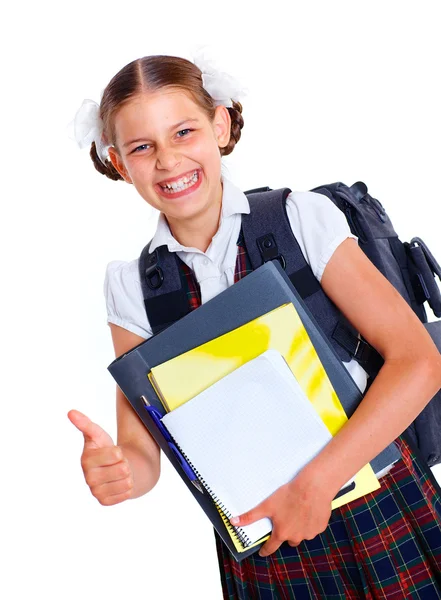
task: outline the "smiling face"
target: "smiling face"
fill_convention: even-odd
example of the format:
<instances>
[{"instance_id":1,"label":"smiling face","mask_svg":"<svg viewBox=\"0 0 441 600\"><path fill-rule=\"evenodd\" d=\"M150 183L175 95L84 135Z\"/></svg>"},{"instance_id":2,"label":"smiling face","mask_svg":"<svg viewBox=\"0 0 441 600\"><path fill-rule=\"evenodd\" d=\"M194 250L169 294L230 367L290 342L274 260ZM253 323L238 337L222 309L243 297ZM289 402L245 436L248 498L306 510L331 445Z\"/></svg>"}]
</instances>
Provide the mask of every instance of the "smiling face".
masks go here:
<instances>
[{"instance_id":1,"label":"smiling face","mask_svg":"<svg viewBox=\"0 0 441 600\"><path fill-rule=\"evenodd\" d=\"M212 123L206 113L196 104L188 93L179 88L166 88L155 92L147 92L135 97L117 111L114 121L116 139L115 148L109 148L109 154L112 162L126 181L133 184L139 193L149 204L165 214L170 224L186 221L211 213L218 215L222 196L220 147L226 146L229 142L231 121L227 109L223 106L217 107Z\"/></svg>"}]
</instances>

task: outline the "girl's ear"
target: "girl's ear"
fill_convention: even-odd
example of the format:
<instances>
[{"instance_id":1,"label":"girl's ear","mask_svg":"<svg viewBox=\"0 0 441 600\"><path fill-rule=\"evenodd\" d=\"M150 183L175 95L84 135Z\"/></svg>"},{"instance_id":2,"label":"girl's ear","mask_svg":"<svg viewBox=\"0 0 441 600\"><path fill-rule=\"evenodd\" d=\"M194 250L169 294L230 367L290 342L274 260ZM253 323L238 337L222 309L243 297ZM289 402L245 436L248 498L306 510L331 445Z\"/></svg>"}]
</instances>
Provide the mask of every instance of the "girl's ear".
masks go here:
<instances>
[{"instance_id":1,"label":"girl's ear","mask_svg":"<svg viewBox=\"0 0 441 600\"><path fill-rule=\"evenodd\" d=\"M226 147L230 141L231 129L231 118L229 112L225 106L220 105L215 108L215 114L213 122L213 126L218 145L221 148Z\"/></svg>"},{"instance_id":2,"label":"girl's ear","mask_svg":"<svg viewBox=\"0 0 441 600\"><path fill-rule=\"evenodd\" d=\"M109 157L114 167L119 173L124 180L128 183L133 183L124 164L120 156L112 145L108 150Z\"/></svg>"}]
</instances>

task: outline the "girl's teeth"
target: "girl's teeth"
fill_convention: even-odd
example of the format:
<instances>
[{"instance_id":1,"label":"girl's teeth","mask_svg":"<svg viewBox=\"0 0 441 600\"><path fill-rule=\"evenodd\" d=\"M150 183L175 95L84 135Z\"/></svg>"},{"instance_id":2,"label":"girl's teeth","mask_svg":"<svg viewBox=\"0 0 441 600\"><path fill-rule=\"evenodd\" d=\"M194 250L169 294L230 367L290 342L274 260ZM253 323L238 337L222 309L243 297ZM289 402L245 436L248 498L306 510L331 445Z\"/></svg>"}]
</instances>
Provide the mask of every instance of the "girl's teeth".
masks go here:
<instances>
[{"instance_id":1,"label":"girl's teeth","mask_svg":"<svg viewBox=\"0 0 441 600\"><path fill-rule=\"evenodd\" d=\"M198 179L198 173L199 172L195 171L192 176L183 178L179 182L175 182L161 186L163 190L168 193L172 193L175 191L180 191L189 187L190 187L196 183Z\"/></svg>"}]
</instances>

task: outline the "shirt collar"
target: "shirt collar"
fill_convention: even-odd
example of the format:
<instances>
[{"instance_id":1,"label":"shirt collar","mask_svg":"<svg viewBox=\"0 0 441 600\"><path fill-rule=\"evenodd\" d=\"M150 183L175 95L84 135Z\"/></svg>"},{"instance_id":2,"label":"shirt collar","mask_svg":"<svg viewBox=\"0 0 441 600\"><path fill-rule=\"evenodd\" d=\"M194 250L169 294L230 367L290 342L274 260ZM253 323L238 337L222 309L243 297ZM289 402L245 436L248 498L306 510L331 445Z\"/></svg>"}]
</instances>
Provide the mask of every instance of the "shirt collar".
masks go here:
<instances>
[{"instance_id":1,"label":"shirt collar","mask_svg":"<svg viewBox=\"0 0 441 600\"><path fill-rule=\"evenodd\" d=\"M230 181L226 177L222 175L223 192L222 201L221 222L234 214L243 213L248 214L250 210L248 199L244 193ZM181 246L173 236L166 219L163 213L160 213L157 228L154 236L151 242L149 251L153 252L158 246L167 245L169 252L184 251L200 252L198 249Z\"/></svg>"}]
</instances>

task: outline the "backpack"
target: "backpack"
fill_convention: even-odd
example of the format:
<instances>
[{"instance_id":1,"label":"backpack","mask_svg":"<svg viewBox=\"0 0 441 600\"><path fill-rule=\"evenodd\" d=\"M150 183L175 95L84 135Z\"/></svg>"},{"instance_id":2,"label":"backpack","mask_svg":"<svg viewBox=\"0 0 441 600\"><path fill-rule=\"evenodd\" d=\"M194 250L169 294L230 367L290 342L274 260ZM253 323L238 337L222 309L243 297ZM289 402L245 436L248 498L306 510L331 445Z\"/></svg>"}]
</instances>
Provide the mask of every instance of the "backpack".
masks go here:
<instances>
[{"instance_id":1,"label":"backpack","mask_svg":"<svg viewBox=\"0 0 441 600\"><path fill-rule=\"evenodd\" d=\"M354 328L325 293L306 260L290 227L285 207L286 199L291 191L288 187L276 190L265 187L246 191L251 213L242 215L241 238L244 242L253 270L269 260L278 260L294 286L342 361L347 362L354 358L369 374L367 390L383 364L383 358ZM435 276L441 279L441 268L422 239L415 236L409 243L400 241L382 204L368 193L367 185L360 181L349 187L340 182L315 188L311 191L325 195L344 213L352 233L358 237L360 247L372 262L404 298L424 325L441 353L441 320L429 323L424 303L427 302L436 317L441 317L441 295ZM139 270L145 308L154 335L187 314L190 310L177 255L169 252L166 246L160 246L153 253L149 252L150 243L144 247L139 260ZM441 389L404 433L430 467L441 462Z\"/></svg>"}]
</instances>

